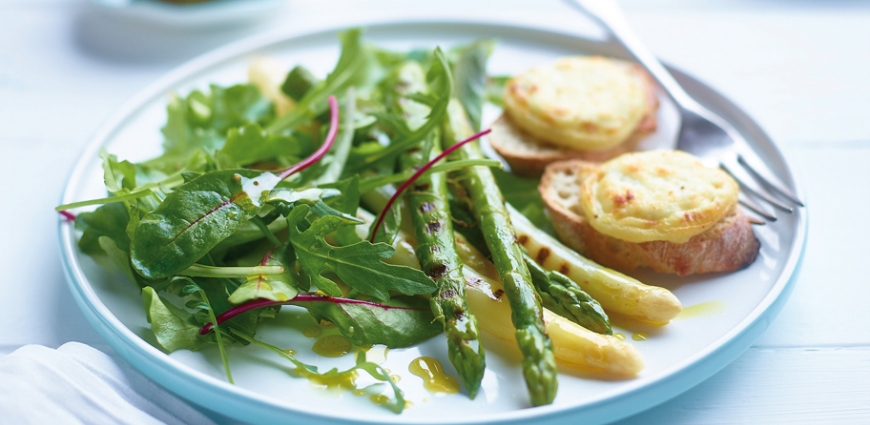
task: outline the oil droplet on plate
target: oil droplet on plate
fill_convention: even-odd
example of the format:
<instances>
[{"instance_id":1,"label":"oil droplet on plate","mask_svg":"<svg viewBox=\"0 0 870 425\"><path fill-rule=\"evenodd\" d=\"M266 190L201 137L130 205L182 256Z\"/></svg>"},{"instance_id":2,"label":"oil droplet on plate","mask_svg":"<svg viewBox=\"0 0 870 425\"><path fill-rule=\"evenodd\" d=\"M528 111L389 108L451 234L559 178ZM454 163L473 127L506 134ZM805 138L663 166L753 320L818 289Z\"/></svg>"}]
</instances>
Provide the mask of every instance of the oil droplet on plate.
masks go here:
<instances>
[{"instance_id":1,"label":"oil droplet on plate","mask_svg":"<svg viewBox=\"0 0 870 425\"><path fill-rule=\"evenodd\" d=\"M352 392L353 395L358 396L363 396L367 394L367 391L363 389L354 389Z\"/></svg>"},{"instance_id":2,"label":"oil droplet on plate","mask_svg":"<svg viewBox=\"0 0 870 425\"><path fill-rule=\"evenodd\" d=\"M290 355L294 355L296 354L296 350L291 349L288 349L284 350L284 352Z\"/></svg>"},{"instance_id":3,"label":"oil droplet on plate","mask_svg":"<svg viewBox=\"0 0 870 425\"><path fill-rule=\"evenodd\" d=\"M643 341L647 339L648 339L649 335L643 332L637 332L632 335L632 339L636 341Z\"/></svg>"},{"instance_id":4,"label":"oil droplet on plate","mask_svg":"<svg viewBox=\"0 0 870 425\"><path fill-rule=\"evenodd\" d=\"M397 383L401 381L401 377L400 375L392 374L394 375L390 375L390 380L391 378L392 382Z\"/></svg>"},{"instance_id":5,"label":"oil droplet on plate","mask_svg":"<svg viewBox=\"0 0 870 425\"><path fill-rule=\"evenodd\" d=\"M453 394L458 392L460 388L458 381L453 377L445 373L441 365L437 360L430 357L423 356L412 360L409 366L409 371L413 374L423 379L424 386L428 392L437 393Z\"/></svg>"},{"instance_id":6,"label":"oil droplet on plate","mask_svg":"<svg viewBox=\"0 0 870 425\"><path fill-rule=\"evenodd\" d=\"M711 317L717 315L725 314L725 303L720 301L708 301L683 308L683 309L676 319L698 318L705 317Z\"/></svg>"},{"instance_id":7,"label":"oil droplet on plate","mask_svg":"<svg viewBox=\"0 0 870 425\"><path fill-rule=\"evenodd\" d=\"M343 336L339 335L328 335L317 340L311 349L318 354L325 357L340 357L350 353L352 346L351 341Z\"/></svg>"},{"instance_id":8,"label":"oil droplet on plate","mask_svg":"<svg viewBox=\"0 0 870 425\"><path fill-rule=\"evenodd\" d=\"M381 405L385 404L389 402L389 398L385 395L379 394L374 394L369 397L369 398L373 403L377 405Z\"/></svg>"},{"instance_id":9,"label":"oil droplet on plate","mask_svg":"<svg viewBox=\"0 0 870 425\"><path fill-rule=\"evenodd\" d=\"M304 329L303 332L302 330L303 335L309 338L315 338L321 335L323 330L319 327L315 326Z\"/></svg>"},{"instance_id":10,"label":"oil droplet on plate","mask_svg":"<svg viewBox=\"0 0 870 425\"><path fill-rule=\"evenodd\" d=\"M626 339L626 335L622 333L617 332L612 334L612 336L617 339L625 341L624 340Z\"/></svg>"}]
</instances>

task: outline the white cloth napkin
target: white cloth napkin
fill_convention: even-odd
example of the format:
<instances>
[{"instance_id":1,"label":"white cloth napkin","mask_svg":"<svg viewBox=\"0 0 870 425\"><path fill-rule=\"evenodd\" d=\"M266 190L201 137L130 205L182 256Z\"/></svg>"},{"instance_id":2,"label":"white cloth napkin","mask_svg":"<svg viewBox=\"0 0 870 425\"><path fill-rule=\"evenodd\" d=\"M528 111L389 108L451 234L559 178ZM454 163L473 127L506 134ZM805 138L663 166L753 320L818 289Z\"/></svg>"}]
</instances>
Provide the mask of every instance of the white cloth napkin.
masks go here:
<instances>
[{"instance_id":1,"label":"white cloth napkin","mask_svg":"<svg viewBox=\"0 0 870 425\"><path fill-rule=\"evenodd\" d=\"M69 342L55 350L44 346L36 345L25 346L0 359L0 424L211 424L212 420L143 376L125 364L117 362L107 354L81 343Z\"/></svg>"}]
</instances>

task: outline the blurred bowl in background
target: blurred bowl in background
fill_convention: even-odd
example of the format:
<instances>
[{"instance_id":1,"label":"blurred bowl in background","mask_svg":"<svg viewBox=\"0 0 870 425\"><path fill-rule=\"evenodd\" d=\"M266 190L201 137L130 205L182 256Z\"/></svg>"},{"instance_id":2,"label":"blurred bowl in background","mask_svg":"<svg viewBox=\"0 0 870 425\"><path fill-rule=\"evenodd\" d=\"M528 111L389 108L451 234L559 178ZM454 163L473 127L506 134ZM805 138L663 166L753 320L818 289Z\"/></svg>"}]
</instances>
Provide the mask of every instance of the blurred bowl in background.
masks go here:
<instances>
[{"instance_id":1,"label":"blurred bowl in background","mask_svg":"<svg viewBox=\"0 0 870 425\"><path fill-rule=\"evenodd\" d=\"M244 24L269 17L274 12L287 4L287 0L200 0L196 1L186 0L88 0L88 3L101 13L110 17L149 24L187 29L201 29Z\"/></svg>"}]
</instances>

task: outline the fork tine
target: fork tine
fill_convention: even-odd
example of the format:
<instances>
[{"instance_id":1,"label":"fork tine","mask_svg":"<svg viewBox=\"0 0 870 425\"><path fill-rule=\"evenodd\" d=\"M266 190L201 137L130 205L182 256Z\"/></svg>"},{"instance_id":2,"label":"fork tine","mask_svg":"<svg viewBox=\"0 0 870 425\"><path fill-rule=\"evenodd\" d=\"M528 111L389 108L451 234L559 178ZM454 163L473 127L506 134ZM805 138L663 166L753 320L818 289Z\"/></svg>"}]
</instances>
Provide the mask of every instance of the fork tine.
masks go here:
<instances>
[{"instance_id":1,"label":"fork tine","mask_svg":"<svg viewBox=\"0 0 870 425\"><path fill-rule=\"evenodd\" d=\"M738 154L737 161L756 179L766 186L772 189L790 201L801 207L804 207L804 205L793 192L777 181L766 177L750 165L746 159L742 154Z\"/></svg>"},{"instance_id":2,"label":"fork tine","mask_svg":"<svg viewBox=\"0 0 870 425\"><path fill-rule=\"evenodd\" d=\"M733 169L723 162L719 165L733 177L744 191L768 203L776 208L789 213L793 213L794 211L792 207L773 197L760 188L758 186L754 181L739 177L735 174Z\"/></svg>"},{"instance_id":3,"label":"fork tine","mask_svg":"<svg viewBox=\"0 0 870 425\"><path fill-rule=\"evenodd\" d=\"M741 193L738 197L738 202L745 207L770 222L774 222L778 219L776 215L769 212L746 196Z\"/></svg>"}]
</instances>

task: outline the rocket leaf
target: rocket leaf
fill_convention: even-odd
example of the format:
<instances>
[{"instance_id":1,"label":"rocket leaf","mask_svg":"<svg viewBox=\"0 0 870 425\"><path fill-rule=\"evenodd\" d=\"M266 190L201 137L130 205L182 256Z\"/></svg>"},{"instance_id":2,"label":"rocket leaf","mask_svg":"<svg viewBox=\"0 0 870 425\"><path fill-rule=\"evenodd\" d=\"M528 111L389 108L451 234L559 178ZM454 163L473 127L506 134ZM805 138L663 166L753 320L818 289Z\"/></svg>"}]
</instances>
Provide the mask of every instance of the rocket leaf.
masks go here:
<instances>
[{"instance_id":1,"label":"rocket leaf","mask_svg":"<svg viewBox=\"0 0 870 425\"><path fill-rule=\"evenodd\" d=\"M342 294L336 283L323 276L327 273L334 273L346 284L360 292L382 300L389 300L389 291L395 291L406 295L429 294L435 290L435 283L421 271L401 266L388 265L382 261L391 257L395 251L392 247L385 244L372 244L364 240L348 246L336 247L329 244L324 240L325 236L337 230L342 224L342 219L335 216L326 216L315 220L307 230L301 232L299 228L309 211L308 206L302 205L293 209L287 217L290 239L303 269L309 277L315 281L319 289L330 296L341 296Z\"/></svg>"}]
</instances>

